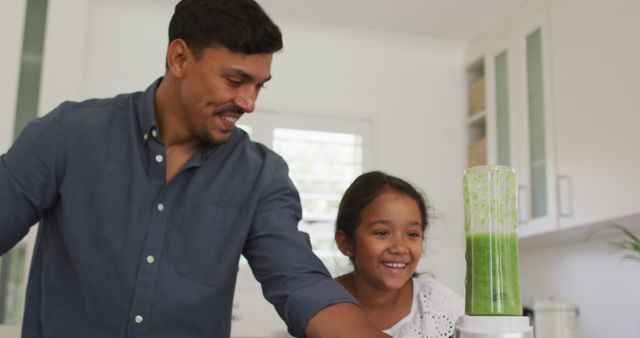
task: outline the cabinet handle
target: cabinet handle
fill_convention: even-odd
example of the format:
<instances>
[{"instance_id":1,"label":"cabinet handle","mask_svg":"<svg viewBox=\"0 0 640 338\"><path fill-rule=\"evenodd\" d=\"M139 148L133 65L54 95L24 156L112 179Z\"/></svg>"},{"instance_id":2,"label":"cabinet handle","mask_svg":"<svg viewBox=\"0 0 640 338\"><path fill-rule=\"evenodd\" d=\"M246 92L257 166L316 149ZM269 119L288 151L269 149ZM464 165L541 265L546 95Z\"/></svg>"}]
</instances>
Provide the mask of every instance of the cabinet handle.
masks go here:
<instances>
[{"instance_id":1,"label":"cabinet handle","mask_svg":"<svg viewBox=\"0 0 640 338\"><path fill-rule=\"evenodd\" d=\"M558 212L560 217L573 217L573 209L572 182L569 176L563 175L557 175L558 195Z\"/></svg>"},{"instance_id":2,"label":"cabinet handle","mask_svg":"<svg viewBox=\"0 0 640 338\"><path fill-rule=\"evenodd\" d=\"M527 218L526 208L527 204L525 200L526 194L527 189L525 185L518 185L518 210L519 224L523 224L528 222L528 216Z\"/></svg>"}]
</instances>

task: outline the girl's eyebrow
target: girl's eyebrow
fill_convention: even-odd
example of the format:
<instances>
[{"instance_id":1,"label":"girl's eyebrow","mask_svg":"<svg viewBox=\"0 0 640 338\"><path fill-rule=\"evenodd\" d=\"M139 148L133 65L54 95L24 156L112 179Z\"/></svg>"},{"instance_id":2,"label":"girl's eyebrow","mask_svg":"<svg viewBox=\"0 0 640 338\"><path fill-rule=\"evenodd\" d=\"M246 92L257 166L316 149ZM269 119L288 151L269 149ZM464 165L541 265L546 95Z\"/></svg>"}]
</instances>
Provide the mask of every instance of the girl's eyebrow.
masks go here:
<instances>
[{"instance_id":1,"label":"girl's eyebrow","mask_svg":"<svg viewBox=\"0 0 640 338\"><path fill-rule=\"evenodd\" d=\"M367 226L368 228L378 224L387 225L392 225L392 222L389 220L381 219L383 220L375 220L367 224ZM407 223L408 228L409 227L416 226L421 227L422 225L421 223L416 221L417 222L411 222Z\"/></svg>"},{"instance_id":2,"label":"girl's eyebrow","mask_svg":"<svg viewBox=\"0 0 640 338\"><path fill-rule=\"evenodd\" d=\"M368 228L378 224L386 225L390 225L393 223L389 220L381 219L383 220L375 220L371 222L368 224L367 225Z\"/></svg>"}]
</instances>

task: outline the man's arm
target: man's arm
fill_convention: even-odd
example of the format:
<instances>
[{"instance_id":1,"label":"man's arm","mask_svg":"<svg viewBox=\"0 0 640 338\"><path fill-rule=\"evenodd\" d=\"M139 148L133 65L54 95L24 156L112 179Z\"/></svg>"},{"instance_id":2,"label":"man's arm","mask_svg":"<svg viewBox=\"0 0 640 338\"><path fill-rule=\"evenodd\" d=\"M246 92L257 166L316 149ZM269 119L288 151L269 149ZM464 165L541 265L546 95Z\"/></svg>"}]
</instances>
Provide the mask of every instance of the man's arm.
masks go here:
<instances>
[{"instance_id":1,"label":"man's arm","mask_svg":"<svg viewBox=\"0 0 640 338\"><path fill-rule=\"evenodd\" d=\"M274 305L280 316L287 324L291 335L298 337L304 336L308 327L316 337L348 337L350 332L372 332L368 326L353 297L333 279L318 257L312 252L308 234L298 231L297 226L301 216L300 200L297 191L289 178L286 164L280 157L267 152L258 182L260 187L256 192L257 200L251 228L246 241L243 253L248 260L255 276L262 285L264 297ZM317 324L308 326L312 317ZM348 335L334 335L334 332L344 332ZM376 337L375 333L367 337ZM360 337L354 334L350 337Z\"/></svg>"},{"instance_id":2,"label":"man's arm","mask_svg":"<svg viewBox=\"0 0 640 338\"><path fill-rule=\"evenodd\" d=\"M36 223L42 216L46 209L52 206L57 197L57 189L61 164L60 156L62 140L65 136L52 116L47 116L31 122L27 125L8 152L0 157L0 256L8 251L26 235L30 226Z\"/></svg>"},{"instance_id":3,"label":"man's arm","mask_svg":"<svg viewBox=\"0 0 640 338\"><path fill-rule=\"evenodd\" d=\"M311 338L387 338L391 337L374 328L365 318L358 306L350 303L339 303L325 308L312 317L305 330L306 337Z\"/></svg>"}]
</instances>

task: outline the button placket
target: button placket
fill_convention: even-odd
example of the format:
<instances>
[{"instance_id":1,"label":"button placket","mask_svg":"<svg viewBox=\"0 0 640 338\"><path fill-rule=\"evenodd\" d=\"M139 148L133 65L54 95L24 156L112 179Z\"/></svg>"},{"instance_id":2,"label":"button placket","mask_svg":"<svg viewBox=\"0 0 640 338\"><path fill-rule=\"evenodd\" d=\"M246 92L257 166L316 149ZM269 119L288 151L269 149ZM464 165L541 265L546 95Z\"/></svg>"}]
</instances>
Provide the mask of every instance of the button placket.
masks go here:
<instances>
[{"instance_id":1,"label":"button placket","mask_svg":"<svg viewBox=\"0 0 640 338\"><path fill-rule=\"evenodd\" d=\"M160 266L159 258L163 251L164 236L170 215L171 195L167 195L167 187L160 187L154 199L151 203L151 208L148 220L146 226L146 238L140 260L133 300L130 310L130 329L131 337L147 336L151 319L149 316L152 304L155 297L155 288Z\"/></svg>"}]
</instances>

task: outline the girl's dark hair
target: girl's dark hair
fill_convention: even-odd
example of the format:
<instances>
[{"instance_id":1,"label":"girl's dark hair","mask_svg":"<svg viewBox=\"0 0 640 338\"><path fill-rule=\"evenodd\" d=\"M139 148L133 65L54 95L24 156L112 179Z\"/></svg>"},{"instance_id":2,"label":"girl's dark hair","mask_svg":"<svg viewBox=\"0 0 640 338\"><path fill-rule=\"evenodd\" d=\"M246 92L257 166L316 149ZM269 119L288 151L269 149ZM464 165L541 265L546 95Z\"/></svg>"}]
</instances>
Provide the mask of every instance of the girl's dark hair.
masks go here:
<instances>
[{"instance_id":1,"label":"girl's dark hair","mask_svg":"<svg viewBox=\"0 0 640 338\"><path fill-rule=\"evenodd\" d=\"M182 0L175 7L174 13L169 25L169 42L178 39L183 39L197 58L204 48L222 46L232 51L247 54L274 53L283 48L282 36L280 30L259 5L253 0Z\"/></svg>"},{"instance_id":2,"label":"girl's dark hair","mask_svg":"<svg viewBox=\"0 0 640 338\"><path fill-rule=\"evenodd\" d=\"M372 171L361 175L351 184L344 194L340 203L336 223L336 229L344 232L349 240L353 240L356 228L361 221L362 213L365 208L386 189L390 189L407 196L414 200L420 209L421 215L422 230L425 231L428 224L427 207L423 196L413 185L402 179L379 171Z\"/></svg>"}]
</instances>

